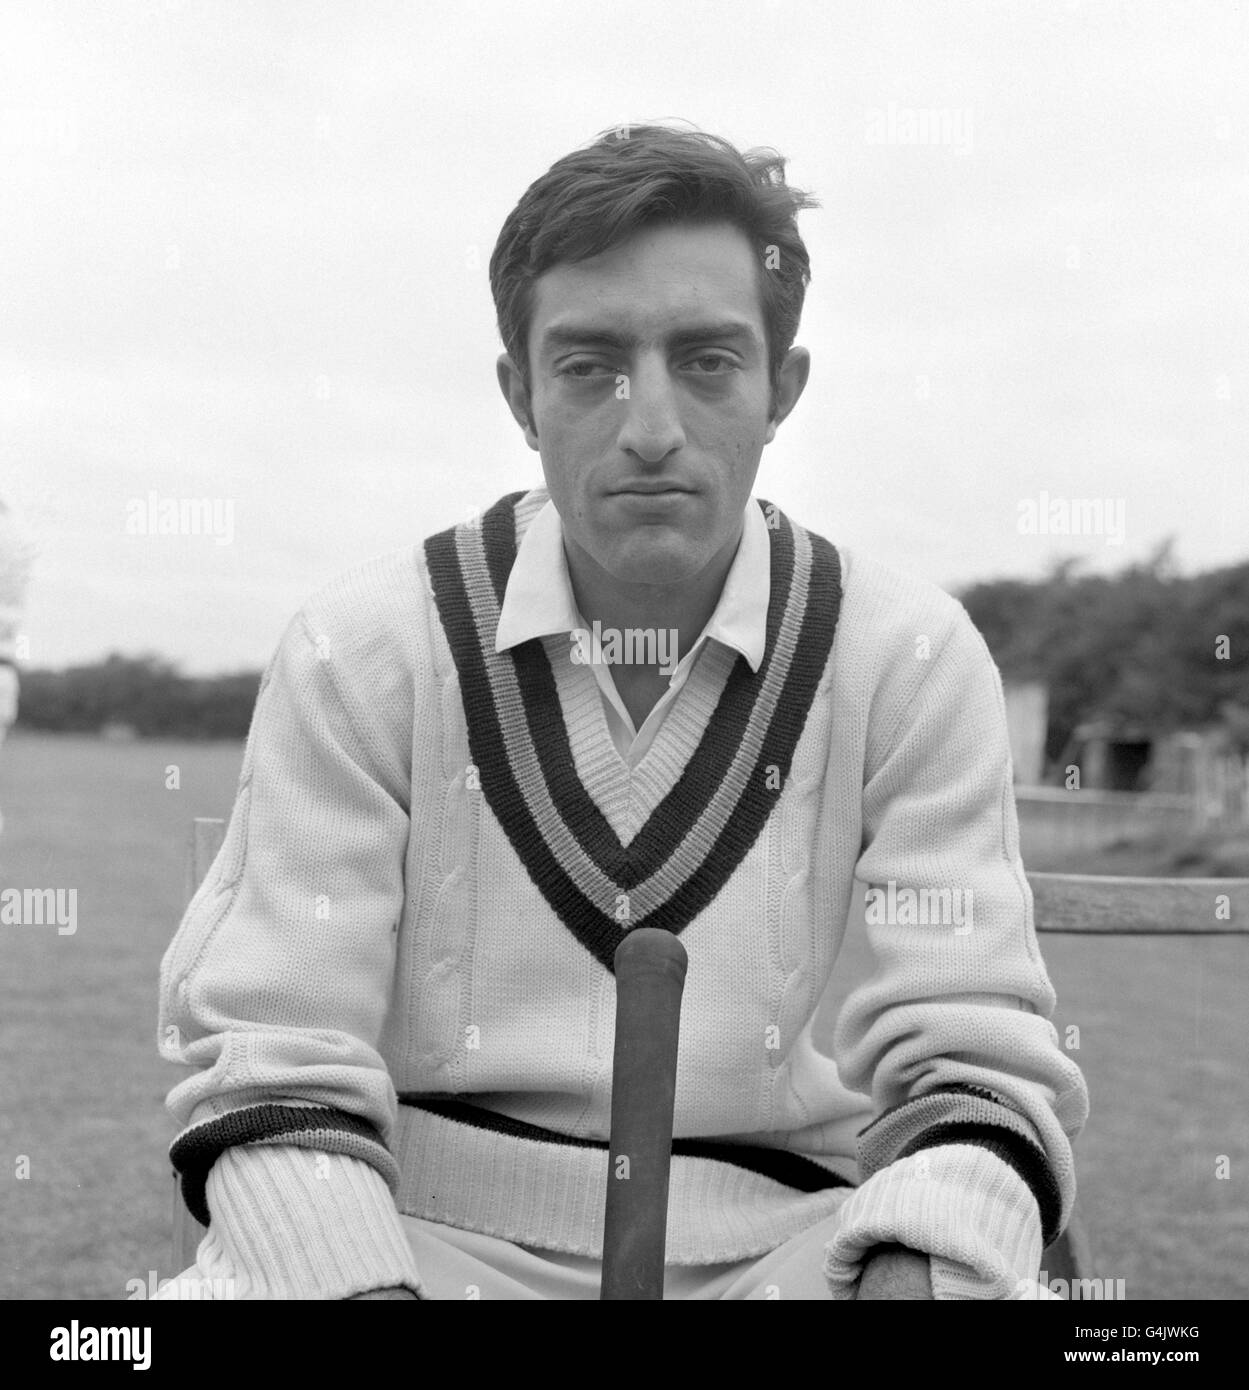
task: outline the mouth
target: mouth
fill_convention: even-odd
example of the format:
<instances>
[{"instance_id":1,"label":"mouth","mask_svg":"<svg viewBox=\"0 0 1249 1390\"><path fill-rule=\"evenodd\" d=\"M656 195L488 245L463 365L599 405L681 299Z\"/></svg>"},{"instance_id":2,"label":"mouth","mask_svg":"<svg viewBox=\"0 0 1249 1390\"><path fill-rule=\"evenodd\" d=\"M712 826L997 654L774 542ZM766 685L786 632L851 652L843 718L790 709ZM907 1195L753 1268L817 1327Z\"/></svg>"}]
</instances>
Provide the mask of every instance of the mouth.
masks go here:
<instances>
[{"instance_id":1,"label":"mouth","mask_svg":"<svg viewBox=\"0 0 1249 1390\"><path fill-rule=\"evenodd\" d=\"M656 496L688 493L690 489L674 484L665 482L636 482L620 488L613 490L613 495L629 495Z\"/></svg>"}]
</instances>

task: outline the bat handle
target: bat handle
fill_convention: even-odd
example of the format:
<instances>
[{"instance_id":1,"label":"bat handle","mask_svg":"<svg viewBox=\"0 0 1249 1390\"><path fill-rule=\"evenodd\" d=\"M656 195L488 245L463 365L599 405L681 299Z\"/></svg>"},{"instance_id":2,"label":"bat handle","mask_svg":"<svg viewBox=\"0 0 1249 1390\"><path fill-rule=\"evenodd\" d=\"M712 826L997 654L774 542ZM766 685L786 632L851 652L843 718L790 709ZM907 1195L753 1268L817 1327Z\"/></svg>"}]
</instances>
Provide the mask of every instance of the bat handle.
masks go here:
<instances>
[{"instance_id":1,"label":"bat handle","mask_svg":"<svg viewBox=\"0 0 1249 1390\"><path fill-rule=\"evenodd\" d=\"M667 1212L681 1004L687 961L685 950L674 934L658 928L638 928L627 934L616 952L617 1004L601 1292L601 1300L662 1300L663 1293Z\"/></svg>"}]
</instances>

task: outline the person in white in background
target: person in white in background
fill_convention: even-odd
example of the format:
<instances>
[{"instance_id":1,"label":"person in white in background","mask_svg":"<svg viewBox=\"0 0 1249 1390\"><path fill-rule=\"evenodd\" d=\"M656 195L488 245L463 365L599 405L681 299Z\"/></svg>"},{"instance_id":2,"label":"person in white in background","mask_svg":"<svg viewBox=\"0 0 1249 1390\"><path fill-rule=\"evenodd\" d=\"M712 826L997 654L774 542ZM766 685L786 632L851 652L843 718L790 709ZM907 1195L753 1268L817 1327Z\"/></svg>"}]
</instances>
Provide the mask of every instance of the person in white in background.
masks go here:
<instances>
[{"instance_id":1,"label":"person in white in background","mask_svg":"<svg viewBox=\"0 0 1249 1390\"><path fill-rule=\"evenodd\" d=\"M0 747L17 716L19 685L17 662L17 636L33 555L24 530L14 513L0 497ZM3 813L0 809L0 831L3 831Z\"/></svg>"}]
</instances>

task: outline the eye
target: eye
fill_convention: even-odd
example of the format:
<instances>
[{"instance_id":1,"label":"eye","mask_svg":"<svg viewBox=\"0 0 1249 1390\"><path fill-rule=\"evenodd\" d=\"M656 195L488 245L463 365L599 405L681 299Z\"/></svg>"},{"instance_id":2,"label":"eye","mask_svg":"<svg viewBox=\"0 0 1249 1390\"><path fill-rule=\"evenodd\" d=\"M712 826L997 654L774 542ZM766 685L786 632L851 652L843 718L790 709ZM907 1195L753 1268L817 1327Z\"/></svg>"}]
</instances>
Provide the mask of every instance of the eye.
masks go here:
<instances>
[{"instance_id":1,"label":"eye","mask_svg":"<svg viewBox=\"0 0 1249 1390\"><path fill-rule=\"evenodd\" d=\"M702 354L691 361L691 365L698 365L700 369L698 373L706 375L720 374L734 368L736 364L727 354L717 352Z\"/></svg>"},{"instance_id":2,"label":"eye","mask_svg":"<svg viewBox=\"0 0 1249 1390\"><path fill-rule=\"evenodd\" d=\"M585 379L599 372L611 373L612 369L600 362L582 359L567 363L558 369L559 374L577 379Z\"/></svg>"}]
</instances>

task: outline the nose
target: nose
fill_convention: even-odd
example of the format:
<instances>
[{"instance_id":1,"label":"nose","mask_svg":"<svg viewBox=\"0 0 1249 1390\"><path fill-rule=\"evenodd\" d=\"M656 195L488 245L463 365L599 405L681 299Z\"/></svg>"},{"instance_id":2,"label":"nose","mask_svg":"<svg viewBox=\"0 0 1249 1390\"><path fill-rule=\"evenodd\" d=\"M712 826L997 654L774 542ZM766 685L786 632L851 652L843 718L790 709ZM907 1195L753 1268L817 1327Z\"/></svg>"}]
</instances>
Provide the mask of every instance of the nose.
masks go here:
<instances>
[{"instance_id":1,"label":"nose","mask_svg":"<svg viewBox=\"0 0 1249 1390\"><path fill-rule=\"evenodd\" d=\"M628 394L623 403L624 414L618 441L620 448L648 463L658 463L685 443L677 396L666 361L660 360L637 364L628 379Z\"/></svg>"}]
</instances>

